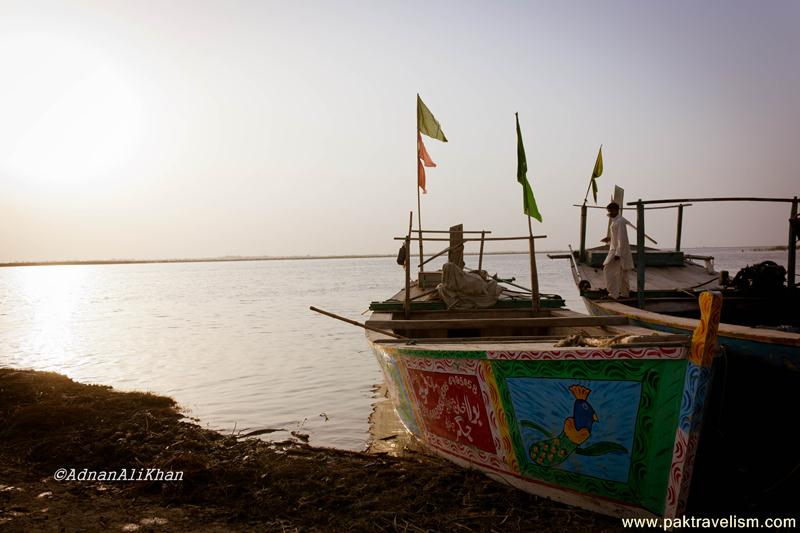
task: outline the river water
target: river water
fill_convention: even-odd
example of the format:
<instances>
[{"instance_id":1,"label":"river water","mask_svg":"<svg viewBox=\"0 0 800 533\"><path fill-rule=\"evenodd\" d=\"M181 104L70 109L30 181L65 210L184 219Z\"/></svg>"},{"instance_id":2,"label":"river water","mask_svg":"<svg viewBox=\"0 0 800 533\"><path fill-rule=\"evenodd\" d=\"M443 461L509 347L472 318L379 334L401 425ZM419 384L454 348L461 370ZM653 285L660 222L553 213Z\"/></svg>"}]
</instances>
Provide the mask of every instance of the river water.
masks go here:
<instances>
[{"instance_id":1,"label":"river water","mask_svg":"<svg viewBox=\"0 0 800 533\"><path fill-rule=\"evenodd\" d=\"M403 285L403 273L392 258L372 258L118 265L10 267L0 269L0 366L56 371L81 382L107 384L122 390L143 390L174 397L186 413L207 427L233 433L265 429L299 430L310 435L312 445L362 450L368 436L368 418L374 399L373 387L383 379L360 329L309 311L310 304L361 321L370 301L387 299ZM585 313L565 260L550 260L543 254L536 254L541 292L560 294L571 308ZM786 265L786 252L731 248L688 250L699 255L715 255L717 268L730 270L732 276L739 267L768 259ZM529 286L529 263L527 255L494 255L485 257L484 268L505 278L516 276L520 285ZM269 438L284 438L286 433L274 433Z\"/></svg>"}]
</instances>

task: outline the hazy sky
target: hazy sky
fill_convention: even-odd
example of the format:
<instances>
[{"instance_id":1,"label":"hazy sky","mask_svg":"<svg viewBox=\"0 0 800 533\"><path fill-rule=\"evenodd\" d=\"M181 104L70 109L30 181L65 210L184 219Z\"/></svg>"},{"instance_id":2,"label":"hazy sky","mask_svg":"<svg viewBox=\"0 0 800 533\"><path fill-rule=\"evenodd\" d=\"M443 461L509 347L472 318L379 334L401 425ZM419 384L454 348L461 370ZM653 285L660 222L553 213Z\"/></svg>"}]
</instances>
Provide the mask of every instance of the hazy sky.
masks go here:
<instances>
[{"instance_id":1,"label":"hazy sky","mask_svg":"<svg viewBox=\"0 0 800 533\"><path fill-rule=\"evenodd\" d=\"M278 2L190 1L0 2L0 261L108 258L142 258L395 252L399 245L390 238L405 233L410 209L416 211L416 93L420 95L442 125L449 142L425 141L438 168L428 170L428 194L422 197L423 226L438 230L462 221L468 229L491 229L497 235L525 235L528 229L516 176L515 111L519 111L531 181L544 221L533 230L549 236L538 247L558 250L578 241L578 209L570 206L583 200L599 144L603 144L605 171L600 180L600 201L605 204L616 183L625 188L628 199L711 196L795 196L800 189L800 1L463 2ZM721 209L698 205L686 209L683 242L688 245L786 244L789 207L730 204ZM663 244L674 244L674 212L661 211L648 220L647 232ZM605 233L601 211L590 216L592 245Z\"/></svg>"}]
</instances>

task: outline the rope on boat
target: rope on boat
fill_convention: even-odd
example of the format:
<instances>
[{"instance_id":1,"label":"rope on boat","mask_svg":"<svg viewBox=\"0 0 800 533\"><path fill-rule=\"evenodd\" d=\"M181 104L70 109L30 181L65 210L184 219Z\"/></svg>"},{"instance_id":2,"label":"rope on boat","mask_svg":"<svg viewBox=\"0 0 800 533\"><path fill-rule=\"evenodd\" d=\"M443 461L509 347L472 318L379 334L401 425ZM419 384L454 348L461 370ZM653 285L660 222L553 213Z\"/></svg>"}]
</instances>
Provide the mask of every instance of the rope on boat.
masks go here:
<instances>
[{"instance_id":1,"label":"rope on boat","mask_svg":"<svg viewBox=\"0 0 800 533\"><path fill-rule=\"evenodd\" d=\"M712 282L716 281L720 278L715 277L696 285L688 288L688 290L692 290L706 285Z\"/></svg>"}]
</instances>

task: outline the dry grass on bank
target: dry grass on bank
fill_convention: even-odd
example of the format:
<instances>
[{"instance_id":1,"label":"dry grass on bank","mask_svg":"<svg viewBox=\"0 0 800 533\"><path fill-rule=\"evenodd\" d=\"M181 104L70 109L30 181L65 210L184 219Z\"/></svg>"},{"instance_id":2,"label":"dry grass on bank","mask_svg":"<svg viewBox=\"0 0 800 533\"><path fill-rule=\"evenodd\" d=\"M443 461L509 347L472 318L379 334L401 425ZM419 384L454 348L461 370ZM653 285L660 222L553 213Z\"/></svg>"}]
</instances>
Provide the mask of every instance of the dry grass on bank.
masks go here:
<instances>
[{"instance_id":1,"label":"dry grass on bank","mask_svg":"<svg viewBox=\"0 0 800 533\"><path fill-rule=\"evenodd\" d=\"M622 524L617 520L556 504L495 483L479 473L467 471L429 456L402 458L311 447L295 441L275 443L222 435L185 421L170 398L140 393L119 393L107 387L84 385L54 373L0 369L0 529L14 531L345 531L617 531ZM52 474L59 468L107 471L125 468L158 468L164 471L183 471L183 481L137 481L133 482L55 481Z\"/></svg>"}]
</instances>

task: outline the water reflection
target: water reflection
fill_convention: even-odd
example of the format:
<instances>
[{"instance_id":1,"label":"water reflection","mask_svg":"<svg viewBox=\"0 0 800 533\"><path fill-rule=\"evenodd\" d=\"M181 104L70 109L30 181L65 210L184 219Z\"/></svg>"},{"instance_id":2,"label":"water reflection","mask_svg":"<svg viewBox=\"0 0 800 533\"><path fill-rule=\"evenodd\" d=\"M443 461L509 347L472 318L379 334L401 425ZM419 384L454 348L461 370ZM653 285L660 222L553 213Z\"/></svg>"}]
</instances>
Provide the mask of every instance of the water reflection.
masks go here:
<instances>
[{"instance_id":1,"label":"water reflection","mask_svg":"<svg viewBox=\"0 0 800 533\"><path fill-rule=\"evenodd\" d=\"M75 321L81 319L80 308L82 297L88 292L87 283L91 282L90 270L94 267L78 267L68 268L56 266L10 269L10 289L18 300L11 318L12 333L16 338L19 353L33 356L37 366L47 369L64 369L76 355L72 349L75 339Z\"/></svg>"}]
</instances>

